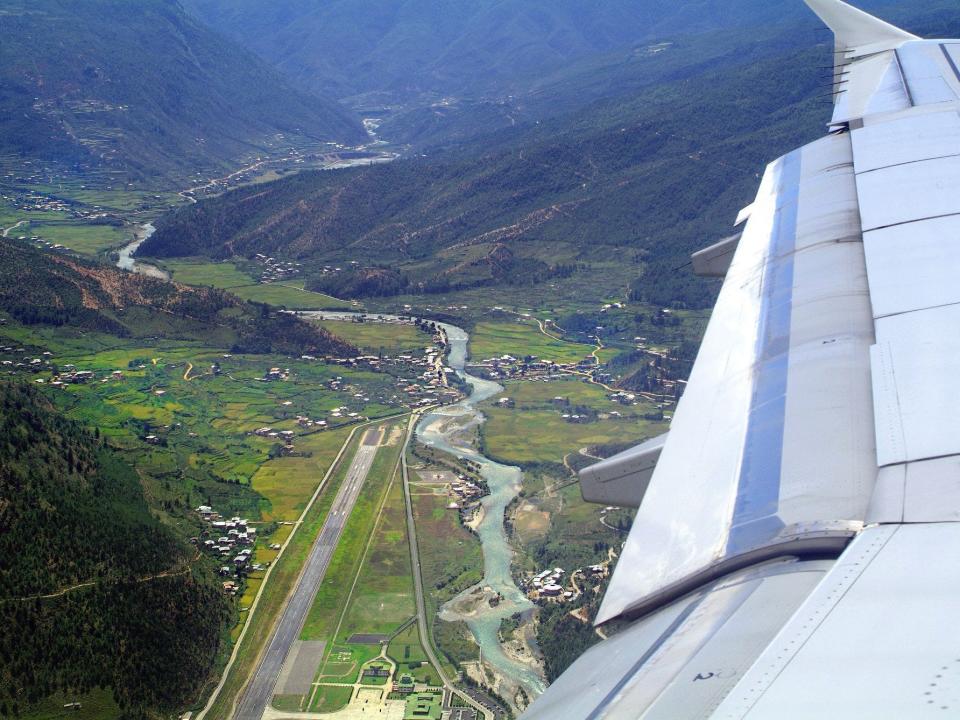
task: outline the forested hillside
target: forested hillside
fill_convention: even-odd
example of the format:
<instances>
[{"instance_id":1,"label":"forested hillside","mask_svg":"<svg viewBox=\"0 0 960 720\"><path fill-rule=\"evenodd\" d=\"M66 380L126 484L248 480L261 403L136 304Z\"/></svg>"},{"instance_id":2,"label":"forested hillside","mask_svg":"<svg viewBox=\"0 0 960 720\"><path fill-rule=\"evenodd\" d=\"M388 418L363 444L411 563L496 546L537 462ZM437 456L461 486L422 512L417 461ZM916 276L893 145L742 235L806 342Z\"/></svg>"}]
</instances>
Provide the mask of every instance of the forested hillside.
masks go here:
<instances>
[{"instance_id":1,"label":"forested hillside","mask_svg":"<svg viewBox=\"0 0 960 720\"><path fill-rule=\"evenodd\" d=\"M516 283L527 286L591 273L599 263L622 258L638 279L646 271L659 272L658 280L643 286L652 301L707 306L712 295L684 274L666 272L686 263L688 252L719 238L731 225L738 209L750 201L766 161L820 134L828 115L816 66L829 60L826 46L738 69L708 72L681 85L661 84L628 97L598 102L580 112L518 132L508 131L439 155L336 174L315 173L236 192L180 210L164 218L141 253L157 256L207 254L218 257L264 252L294 256L310 268L328 262L391 266L376 269L374 285L353 271L314 275L315 287L350 296L444 292L452 288ZM618 293L607 278L606 293Z\"/></svg>"},{"instance_id":2,"label":"forested hillside","mask_svg":"<svg viewBox=\"0 0 960 720\"><path fill-rule=\"evenodd\" d=\"M423 94L470 96L523 91L530 82L583 58L621 48L705 32L813 21L803 4L792 0L689 0L678 4L650 0L610 0L600 3L577 0L476 0L472 2L441 0L335 0L323 3L289 0L264 3L257 0L185 0L185 6L200 19L240 40L306 86L322 89L341 97L369 94L402 103ZM896 5L895 0L871 0L861 4L874 10Z\"/></svg>"},{"instance_id":3,"label":"forested hillside","mask_svg":"<svg viewBox=\"0 0 960 720\"><path fill-rule=\"evenodd\" d=\"M755 38L741 32L738 47L728 44L718 57L704 57L702 63L660 64L660 82L644 85L645 66L603 66L589 91L602 97L620 87L625 91L551 119L484 136L425 157L337 174L315 173L240 191L182 209L164 218L141 252L154 256L207 255L219 258L265 252L303 260L313 288L348 297L443 293L471 287L560 284L592 274L603 278L603 292L666 305L705 307L712 303L712 286L677 270L687 264L689 254L727 233L738 210L751 201L766 162L822 134L830 114L829 80L822 69L832 62L830 41L797 48L814 40L775 34ZM960 31L960 10L927 7L914 11L913 29L927 33ZM549 91L558 101L575 88L586 88L591 75L584 67L570 70L565 82ZM613 262L621 273L632 267L633 279L611 278L604 264ZM328 263L341 263L343 272L320 272Z\"/></svg>"},{"instance_id":4,"label":"forested hillside","mask_svg":"<svg viewBox=\"0 0 960 720\"><path fill-rule=\"evenodd\" d=\"M223 290L191 287L134 274L71 256L44 253L18 241L0 238L0 308L24 324L45 324L105 332L122 337L218 337L227 345L246 352L286 352L291 354L352 355L356 350L322 328L302 322L296 317L245 302Z\"/></svg>"},{"instance_id":5,"label":"forested hillside","mask_svg":"<svg viewBox=\"0 0 960 720\"><path fill-rule=\"evenodd\" d=\"M149 513L135 470L117 458L98 437L60 416L46 398L26 385L0 382L0 661L0 714L13 716L54 693L82 695L97 687L108 689L128 717L165 714L190 703L208 677L229 614L227 602L212 577L207 577L195 563L194 549L180 542Z\"/></svg>"},{"instance_id":6,"label":"forested hillside","mask_svg":"<svg viewBox=\"0 0 960 720\"><path fill-rule=\"evenodd\" d=\"M175 173L223 167L281 133L321 140L356 142L366 138L357 119L334 102L296 90L280 74L251 53L208 29L184 13L178 2L170 0L4 0L0 20L0 154L76 163L83 167L121 170L145 180Z\"/></svg>"}]
</instances>

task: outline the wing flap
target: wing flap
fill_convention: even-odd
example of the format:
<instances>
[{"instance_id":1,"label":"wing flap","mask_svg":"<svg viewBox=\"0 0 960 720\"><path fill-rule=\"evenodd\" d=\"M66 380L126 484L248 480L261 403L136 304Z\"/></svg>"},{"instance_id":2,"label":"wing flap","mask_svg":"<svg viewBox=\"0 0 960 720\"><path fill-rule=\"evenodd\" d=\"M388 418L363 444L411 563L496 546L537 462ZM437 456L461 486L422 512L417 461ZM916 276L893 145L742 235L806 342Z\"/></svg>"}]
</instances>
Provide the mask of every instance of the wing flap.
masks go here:
<instances>
[{"instance_id":1,"label":"wing flap","mask_svg":"<svg viewBox=\"0 0 960 720\"><path fill-rule=\"evenodd\" d=\"M869 353L873 331L860 236L849 136L829 136L769 166L713 313L685 394L674 415L670 433L597 619L600 623L622 614L637 614L704 579L768 552L786 552L783 547L802 548L807 540L822 551L825 543L843 542L861 526L876 473L872 424L861 421L871 416Z\"/></svg>"}]
</instances>

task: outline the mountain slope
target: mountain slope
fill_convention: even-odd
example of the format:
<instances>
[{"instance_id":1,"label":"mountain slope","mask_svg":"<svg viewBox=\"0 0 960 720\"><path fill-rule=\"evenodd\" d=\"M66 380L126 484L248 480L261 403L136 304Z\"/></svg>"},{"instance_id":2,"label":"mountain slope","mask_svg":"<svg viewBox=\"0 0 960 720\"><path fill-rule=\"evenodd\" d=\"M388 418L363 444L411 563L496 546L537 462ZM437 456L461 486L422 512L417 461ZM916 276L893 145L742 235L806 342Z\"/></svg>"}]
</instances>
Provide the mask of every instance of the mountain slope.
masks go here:
<instances>
[{"instance_id":1,"label":"mountain slope","mask_svg":"<svg viewBox=\"0 0 960 720\"><path fill-rule=\"evenodd\" d=\"M214 579L191 571L194 550L177 539L149 513L136 473L90 433L60 415L43 395L26 385L0 381L0 543L0 706L4 715L20 716L20 711L54 693L83 694L97 687L107 688L128 717L165 714L194 701L211 670L230 611Z\"/></svg>"},{"instance_id":2,"label":"mountain slope","mask_svg":"<svg viewBox=\"0 0 960 720\"><path fill-rule=\"evenodd\" d=\"M0 238L0 308L21 323L60 326L104 332L122 337L156 336L216 338L239 351L348 356L356 354L356 349L321 328L284 313L270 313L220 289L191 287L134 274L70 256L43 253L18 241Z\"/></svg>"},{"instance_id":3,"label":"mountain slope","mask_svg":"<svg viewBox=\"0 0 960 720\"><path fill-rule=\"evenodd\" d=\"M738 209L749 200L766 159L818 134L829 110L816 97L822 90L814 67L829 57L826 46L740 68L709 71L681 85L663 84L623 98L596 103L581 112L518 131L507 131L439 155L337 174L315 173L232 193L179 210L163 218L142 253L157 256L205 254L221 257L266 252L293 256L305 263L307 275L323 263L389 265L394 288L381 281L371 285L349 271L315 275L313 282L341 296L403 292L442 292L459 287L558 282L600 272L607 264L638 277L647 268L673 268L687 263L686 253L713 240L728 228ZM682 287L661 286L656 301L708 306L711 294L685 282ZM614 294L628 292L619 279L610 278L594 292Z\"/></svg>"},{"instance_id":4,"label":"mountain slope","mask_svg":"<svg viewBox=\"0 0 960 720\"><path fill-rule=\"evenodd\" d=\"M240 40L306 86L325 90L340 97L378 92L395 101L403 101L422 93L466 95L518 92L542 76L578 60L612 50L708 32L814 21L802 2L791 0L691 0L681 3L666 3L659 0L608 0L601 3L571 0L336 0L323 3L287 0L265 3L254 0L184 0L185 7L209 25ZM892 0L868 0L862 4L874 10L897 4Z\"/></svg>"},{"instance_id":5,"label":"mountain slope","mask_svg":"<svg viewBox=\"0 0 960 720\"><path fill-rule=\"evenodd\" d=\"M5 0L0 16L0 153L130 171L143 178L191 169L223 167L282 133L320 140L359 142L365 137L357 119L337 104L293 89L279 74L249 52L219 36L185 14L176 0L144 0L134 3L118 0Z\"/></svg>"},{"instance_id":6,"label":"mountain slope","mask_svg":"<svg viewBox=\"0 0 960 720\"><path fill-rule=\"evenodd\" d=\"M516 285L591 293L599 297L629 296L667 305L710 306L713 286L675 270L688 263L688 254L725 234L740 207L751 201L763 166L772 158L820 135L829 116L829 79L818 69L830 64L832 45L782 31L762 33L737 32L712 56L691 40L683 45L700 50L699 60L665 59L658 68L659 81L648 84L649 63L598 63L573 69L540 89L549 102L566 105L567 113L460 143L430 156L336 174L310 174L232 193L165 216L142 253L157 256L204 254L220 258L264 252L303 260L312 288L347 297L442 293L465 288ZM914 11L912 28L922 33L960 32L960 10L925 7ZM601 99L579 109L571 98L577 94ZM323 264L340 264L341 272L323 272Z\"/></svg>"}]
</instances>

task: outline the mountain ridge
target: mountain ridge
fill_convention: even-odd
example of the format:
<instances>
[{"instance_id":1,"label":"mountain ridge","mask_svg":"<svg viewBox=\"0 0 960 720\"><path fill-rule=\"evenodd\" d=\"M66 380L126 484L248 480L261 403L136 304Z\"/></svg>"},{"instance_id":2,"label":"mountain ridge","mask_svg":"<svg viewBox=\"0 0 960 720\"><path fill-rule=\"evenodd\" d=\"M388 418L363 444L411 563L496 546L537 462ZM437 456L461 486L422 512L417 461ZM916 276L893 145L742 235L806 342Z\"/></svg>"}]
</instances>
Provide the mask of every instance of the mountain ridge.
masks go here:
<instances>
[{"instance_id":1,"label":"mountain ridge","mask_svg":"<svg viewBox=\"0 0 960 720\"><path fill-rule=\"evenodd\" d=\"M0 22L4 39L0 53L0 154L56 162L81 168L123 171L144 180L174 173L228 167L243 155L278 144L277 134L298 135L313 141L363 142L366 136L357 118L339 104L297 90L276 71L244 48L220 36L187 15L175 0L145 0L136 4L115 0L7 0Z\"/></svg>"}]
</instances>

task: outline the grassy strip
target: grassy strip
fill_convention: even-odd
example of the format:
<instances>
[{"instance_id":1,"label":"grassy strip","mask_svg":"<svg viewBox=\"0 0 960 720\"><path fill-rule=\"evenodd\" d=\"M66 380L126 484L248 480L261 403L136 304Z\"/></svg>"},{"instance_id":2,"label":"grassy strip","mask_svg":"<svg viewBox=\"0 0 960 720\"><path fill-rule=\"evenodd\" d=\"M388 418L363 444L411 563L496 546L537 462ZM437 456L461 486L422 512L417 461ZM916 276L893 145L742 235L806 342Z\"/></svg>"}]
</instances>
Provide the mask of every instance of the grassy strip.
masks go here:
<instances>
[{"instance_id":1,"label":"grassy strip","mask_svg":"<svg viewBox=\"0 0 960 720\"><path fill-rule=\"evenodd\" d=\"M379 450L345 528L337 549L333 556L324 581L314 601L300 637L306 640L329 640L331 647L334 643L347 640L342 629L338 637L333 637L338 622L345 611L346 601L359 571L365 547L374 529L378 511L388 489L396 467L401 445L383 447Z\"/></svg>"},{"instance_id":2,"label":"grassy strip","mask_svg":"<svg viewBox=\"0 0 960 720\"><path fill-rule=\"evenodd\" d=\"M477 361L507 354L520 358L530 355L560 363L575 363L587 356L593 351L594 347L584 344L554 339L542 333L534 321L524 319L510 322L481 322L476 325L471 335L469 350L471 359Z\"/></svg>"},{"instance_id":3,"label":"grassy strip","mask_svg":"<svg viewBox=\"0 0 960 720\"><path fill-rule=\"evenodd\" d=\"M415 354L419 355L423 353L423 348L431 343L431 337L413 325L376 322L328 321L326 320L318 323L339 337L367 352L381 352L392 355L400 353Z\"/></svg>"}]
</instances>

